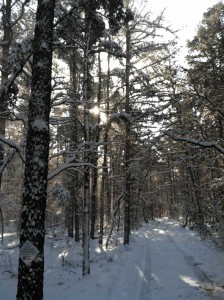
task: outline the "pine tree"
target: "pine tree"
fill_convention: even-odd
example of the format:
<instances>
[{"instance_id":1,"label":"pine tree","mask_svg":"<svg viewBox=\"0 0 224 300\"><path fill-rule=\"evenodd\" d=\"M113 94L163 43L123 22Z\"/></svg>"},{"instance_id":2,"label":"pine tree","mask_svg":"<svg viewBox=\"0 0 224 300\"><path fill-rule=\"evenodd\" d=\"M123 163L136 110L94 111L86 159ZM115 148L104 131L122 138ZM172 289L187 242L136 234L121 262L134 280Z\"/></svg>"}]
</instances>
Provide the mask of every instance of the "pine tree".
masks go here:
<instances>
[{"instance_id":1,"label":"pine tree","mask_svg":"<svg viewBox=\"0 0 224 300\"><path fill-rule=\"evenodd\" d=\"M18 275L18 280L17 299L43 299L43 286L44 258L45 214L47 191L48 159L49 141L49 120L50 108L51 86L51 72L53 44L53 28L54 10L55 0L49 1L39 0L37 8L34 42L32 79L31 98L29 104L28 129L27 137L24 188L22 200L21 220L20 241L20 253Z\"/></svg>"}]
</instances>

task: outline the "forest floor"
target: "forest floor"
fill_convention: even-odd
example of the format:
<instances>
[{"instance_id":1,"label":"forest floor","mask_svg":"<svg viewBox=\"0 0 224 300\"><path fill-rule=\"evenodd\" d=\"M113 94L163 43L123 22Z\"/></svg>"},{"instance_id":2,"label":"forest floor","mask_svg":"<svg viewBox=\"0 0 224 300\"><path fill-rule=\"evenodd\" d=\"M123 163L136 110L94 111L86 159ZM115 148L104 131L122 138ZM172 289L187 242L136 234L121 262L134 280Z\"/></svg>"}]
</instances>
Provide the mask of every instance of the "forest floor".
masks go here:
<instances>
[{"instance_id":1,"label":"forest floor","mask_svg":"<svg viewBox=\"0 0 224 300\"><path fill-rule=\"evenodd\" d=\"M82 252L81 243L77 243L64 237L63 233L57 232L57 237L53 238L47 234L45 249L45 275L44 300L70 300L74 299L79 300L167 300L186 299L199 300L224 299L224 252L216 248L211 242L201 239L196 233L180 227L179 222L165 218L152 221L132 233L129 246L122 246L122 238L117 233L107 250L103 247L99 247L96 240L91 242L91 275L82 279ZM14 300L16 296L18 254L18 240L15 233L11 232L5 234L4 247L0 247L0 300Z\"/></svg>"}]
</instances>

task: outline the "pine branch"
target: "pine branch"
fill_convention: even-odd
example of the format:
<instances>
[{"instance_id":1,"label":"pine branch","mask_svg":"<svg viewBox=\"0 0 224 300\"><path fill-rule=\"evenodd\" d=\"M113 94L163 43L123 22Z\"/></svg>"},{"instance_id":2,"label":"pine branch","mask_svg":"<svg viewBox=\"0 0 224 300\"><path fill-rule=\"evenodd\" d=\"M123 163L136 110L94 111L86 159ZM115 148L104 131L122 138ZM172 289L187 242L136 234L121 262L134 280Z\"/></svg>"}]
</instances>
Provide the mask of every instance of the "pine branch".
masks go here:
<instances>
[{"instance_id":1,"label":"pine branch","mask_svg":"<svg viewBox=\"0 0 224 300\"><path fill-rule=\"evenodd\" d=\"M175 141L179 141L198 146L202 148L212 148L216 150L222 154L224 154L224 148L220 145L218 144L214 141L202 141L187 137L178 136L174 135L169 132L167 132L163 133Z\"/></svg>"}]
</instances>

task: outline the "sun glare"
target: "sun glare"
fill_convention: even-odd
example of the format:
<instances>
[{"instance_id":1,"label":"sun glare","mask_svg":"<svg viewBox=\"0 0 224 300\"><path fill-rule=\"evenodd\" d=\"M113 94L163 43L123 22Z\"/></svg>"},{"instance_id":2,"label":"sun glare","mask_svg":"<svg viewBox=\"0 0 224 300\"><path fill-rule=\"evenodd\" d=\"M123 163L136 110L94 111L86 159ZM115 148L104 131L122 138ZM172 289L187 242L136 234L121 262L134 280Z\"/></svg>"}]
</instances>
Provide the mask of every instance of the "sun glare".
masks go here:
<instances>
[{"instance_id":1,"label":"sun glare","mask_svg":"<svg viewBox=\"0 0 224 300\"><path fill-rule=\"evenodd\" d=\"M106 123L107 121L107 117L105 113L100 111L99 107L98 106L94 106L90 111L92 114L96 116L100 114L100 119L102 123Z\"/></svg>"},{"instance_id":2,"label":"sun glare","mask_svg":"<svg viewBox=\"0 0 224 300\"><path fill-rule=\"evenodd\" d=\"M98 106L93 107L90 111L91 113L95 115L99 115L100 111Z\"/></svg>"}]
</instances>

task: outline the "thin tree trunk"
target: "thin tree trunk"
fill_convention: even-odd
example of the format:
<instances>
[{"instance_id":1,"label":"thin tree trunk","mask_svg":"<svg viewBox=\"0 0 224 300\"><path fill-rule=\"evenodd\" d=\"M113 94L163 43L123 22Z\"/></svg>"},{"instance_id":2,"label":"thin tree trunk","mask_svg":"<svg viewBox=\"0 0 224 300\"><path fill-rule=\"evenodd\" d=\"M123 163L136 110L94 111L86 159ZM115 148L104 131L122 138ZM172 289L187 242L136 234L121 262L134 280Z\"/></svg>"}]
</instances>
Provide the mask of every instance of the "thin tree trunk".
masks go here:
<instances>
[{"instance_id":1,"label":"thin tree trunk","mask_svg":"<svg viewBox=\"0 0 224 300\"><path fill-rule=\"evenodd\" d=\"M83 182L83 222L82 226L83 226L82 230L83 242L83 276L90 274L89 246L89 216L90 194L90 168L88 164L91 162L90 136L90 117L89 113L90 107L90 93L91 87L89 69L90 65L89 58L90 40L91 30L92 24L87 23L89 27L86 34L86 45L84 63L84 87L83 91L84 109L84 138L85 142L84 155L84 162L86 165L84 169Z\"/></svg>"},{"instance_id":2,"label":"thin tree trunk","mask_svg":"<svg viewBox=\"0 0 224 300\"><path fill-rule=\"evenodd\" d=\"M107 223L109 223L111 219L111 183L109 177L108 164L107 160L108 156L108 144L109 132L109 128L106 128L104 138L104 150L103 167L103 171L105 183L105 190L104 188L106 199L107 207L106 209ZM108 59L107 64L108 62L107 79L107 95L106 112L107 120L109 119L110 101L109 96L110 98L110 79L111 75L110 68L110 54L108 54Z\"/></svg>"},{"instance_id":3,"label":"thin tree trunk","mask_svg":"<svg viewBox=\"0 0 224 300\"><path fill-rule=\"evenodd\" d=\"M80 241L80 224L79 220L80 216L80 207L78 198L77 193L77 189L79 188L76 188L75 193L76 193L74 205L75 215L75 241L78 242ZM75 180L76 183L78 180L78 178L73 180ZM76 177L78 177L77 174Z\"/></svg>"},{"instance_id":4,"label":"thin tree trunk","mask_svg":"<svg viewBox=\"0 0 224 300\"><path fill-rule=\"evenodd\" d=\"M104 138L103 143L104 143L103 152L102 176L101 192L100 205L100 227L99 244L103 243L104 222L105 206L105 202L106 204L106 213L107 223L109 224L111 217L111 189L110 185L111 185L109 178L108 165L107 158L108 160L108 147L109 127L106 126L104 134ZM110 56L108 53L108 57L107 84L107 95L106 112L107 120L109 117L109 100L110 78Z\"/></svg>"},{"instance_id":5,"label":"thin tree trunk","mask_svg":"<svg viewBox=\"0 0 224 300\"><path fill-rule=\"evenodd\" d=\"M68 187L70 191L70 200L68 206L67 214L68 224L68 237L73 238L74 236L74 223L75 225L75 241L79 241L79 203L77 194L78 186L77 188L78 178L77 172L73 170L68 170ZM76 103L72 103L70 107L71 128L70 139L70 151L72 152L76 151L78 143L78 126L77 117L78 109ZM70 63L70 74L71 90L74 95L75 93L75 98L77 97L78 93L77 65L76 58L76 54L74 50L73 50Z\"/></svg>"},{"instance_id":6,"label":"thin tree trunk","mask_svg":"<svg viewBox=\"0 0 224 300\"><path fill-rule=\"evenodd\" d=\"M116 219L116 216L119 211L120 205L122 200L123 200L125 193L122 193L116 200L116 205L113 211L112 218L111 226L106 242L106 248L108 248L109 242L110 239L113 232L114 227Z\"/></svg>"},{"instance_id":7,"label":"thin tree trunk","mask_svg":"<svg viewBox=\"0 0 224 300\"><path fill-rule=\"evenodd\" d=\"M99 239L99 244L103 244L103 240L104 226L104 202L105 198L104 200L105 190L105 178L106 177L102 176L101 194L100 201L100 222Z\"/></svg>"},{"instance_id":8,"label":"thin tree trunk","mask_svg":"<svg viewBox=\"0 0 224 300\"><path fill-rule=\"evenodd\" d=\"M129 244L130 226L130 194L131 186L130 165L130 155L131 155L130 151L131 143L130 138L130 134L131 126L129 118L130 110L130 96L129 92L130 88L129 82L130 74L130 30L128 24L126 26L126 83L125 81L126 89L126 96L125 111L128 116L127 120L126 121L125 144L125 188L126 192L125 196L124 213L124 244Z\"/></svg>"},{"instance_id":9,"label":"thin tree trunk","mask_svg":"<svg viewBox=\"0 0 224 300\"><path fill-rule=\"evenodd\" d=\"M11 4L12 0L6 0L5 10L3 14L3 33L2 54L2 58L1 81L1 85L5 83L8 79L9 74L8 65L8 60L11 41ZM7 111L8 97L8 91L4 91L4 88L2 92L0 95L0 134L5 137L5 132L6 122L5 120ZM4 151L4 144L1 140L0 143L0 167L3 163L5 149ZM3 243L4 227L3 216L3 212L1 206L0 208L1 225L2 245ZM2 187L2 172L0 175L0 190Z\"/></svg>"},{"instance_id":10,"label":"thin tree trunk","mask_svg":"<svg viewBox=\"0 0 224 300\"><path fill-rule=\"evenodd\" d=\"M98 69L99 67L98 74L98 88L97 105L99 112L97 116L96 117L96 123L94 135L95 139L96 148L94 154L93 163L96 167L98 163L98 145L100 138L100 107L102 95L102 90L101 92L102 86L102 74L101 61L100 52L98 55ZM90 236L93 240L94 239L95 231L95 226L97 215L97 207L98 179L98 172L97 168L94 168L92 172L92 187L91 208L91 227Z\"/></svg>"},{"instance_id":11,"label":"thin tree trunk","mask_svg":"<svg viewBox=\"0 0 224 300\"><path fill-rule=\"evenodd\" d=\"M73 238L74 236L74 211L75 207L74 205L75 199L74 191L70 196L69 202L67 208L66 214L67 224L68 236L69 238ZM72 176L71 173L70 176ZM73 176L72 179L74 178Z\"/></svg>"},{"instance_id":12,"label":"thin tree trunk","mask_svg":"<svg viewBox=\"0 0 224 300\"><path fill-rule=\"evenodd\" d=\"M44 263L45 211L46 207L49 146L49 120L50 108L51 86L51 75L53 42L53 25L55 1L38 0L35 31L33 46L33 63L31 93L31 98L29 104L27 141L24 186L24 191L22 199L20 242L20 251L18 275L17 300L34 299L43 300L43 283Z\"/></svg>"},{"instance_id":13,"label":"thin tree trunk","mask_svg":"<svg viewBox=\"0 0 224 300\"><path fill-rule=\"evenodd\" d=\"M4 222L2 209L0 206L0 211L1 225L1 232L2 240L2 244L3 246L4 238Z\"/></svg>"},{"instance_id":14,"label":"thin tree trunk","mask_svg":"<svg viewBox=\"0 0 224 300\"><path fill-rule=\"evenodd\" d=\"M10 47L12 35L11 37L11 0L7 0L6 3L5 9L3 15L3 28L4 34L3 32L2 53L2 59L1 80L1 84L3 84L7 81L9 76L8 61ZM0 98L0 134L4 136L5 136L5 120L7 108L8 100L8 91L3 90L1 93ZM2 164L2 162L4 154L4 145L1 141L0 144L0 164Z\"/></svg>"},{"instance_id":15,"label":"thin tree trunk","mask_svg":"<svg viewBox=\"0 0 224 300\"><path fill-rule=\"evenodd\" d=\"M97 215L97 193L98 187L97 189L98 177L98 173L97 169L93 169L92 172L92 184L91 201L91 225L90 234L90 238L93 239L95 238L95 226ZM97 160L99 159L94 159L93 162L94 165L97 165Z\"/></svg>"},{"instance_id":16,"label":"thin tree trunk","mask_svg":"<svg viewBox=\"0 0 224 300\"><path fill-rule=\"evenodd\" d=\"M196 218L199 220L193 220L200 223L198 224L196 224L202 227L204 226L204 215L202 210L201 199L200 191L199 191L197 186L196 185L196 180L192 164L191 160L189 158L188 163L188 168L187 168L189 172L190 177L192 186L193 187L192 191L194 200L196 202L197 208L197 214ZM186 153L188 155L189 155L187 151Z\"/></svg>"},{"instance_id":17,"label":"thin tree trunk","mask_svg":"<svg viewBox=\"0 0 224 300\"><path fill-rule=\"evenodd\" d=\"M75 241L79 243L80 237L80 208L78 194L77 196L78 190L78 185L79 177L77 173L78 172L74 172L73 181L73 186L72 190L74 195L74 200L75 220ZM77 115L78 111L78 107L76 103L74 103L72 107L72 134L71 138L72 142L72 148L75 150L77 147L79 142L78 127ZM76 98L78 99L79 90L79 86L78 82L80 81L79 75L77 71L77 66L76 57L75 53L73 53L72 62L72 88Z\"/></svg>"}]
</instances>

